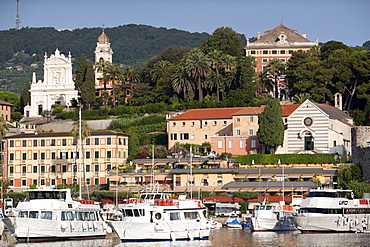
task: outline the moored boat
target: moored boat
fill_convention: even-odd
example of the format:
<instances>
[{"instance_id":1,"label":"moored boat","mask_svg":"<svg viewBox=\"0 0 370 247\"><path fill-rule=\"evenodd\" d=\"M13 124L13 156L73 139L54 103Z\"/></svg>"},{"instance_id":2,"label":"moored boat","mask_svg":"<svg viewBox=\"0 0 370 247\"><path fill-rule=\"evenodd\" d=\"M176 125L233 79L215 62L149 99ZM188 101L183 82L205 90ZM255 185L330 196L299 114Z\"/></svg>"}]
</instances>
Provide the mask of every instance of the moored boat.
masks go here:
<instances>
[{"instance_id":1,"label":"moored boat","mask_svg":"<svg viewBox=\"0 0 370 247\"><path fill-rule=\"evenodd\" d=\"M362 225L368 226L367 225L370 219L370 199L354 199L353 195L353 191L349 190L333 189L316 189L310 191L306 198L302 202L301 207L297 214L293 218L299 230L303 233L326 232L349 232L368 231L367 226L364 230Z\"/></svg>"},{"instance_id":2,"label":"moored boat","mask_svg":"<svg viewBox=\"0 0 370 247\"><path fill-rule=\"evenodd\" d=\"M253 231L296 231L297 229L293 221L292 217L294 213L293 207L289 205L281 205L279 206L267 204L265 205L257 205L253 212L252 216L250 218L250 229Z\"/></svg>"},{"instance_id":3,"label":"moored boat","mask_svg":"<svg viewBox=\"0 0 370 247\"><path fill-rule=\"evenodd\" d=\"M64 240L95 239L106 237L106 232L111 230L102 219L100 215L100 205L90 200L84 200L76 201L72 199L70 189L57 189L45 188L43 189L33 189L27 190L28 194L25 200L19 202L17 206L13 211L13 217L6 218L6 224L9 224L9 218L12 223L11 227L14 231L14 235L18 242L36 242L41 241Z\"/></svg>"},{"instance_id":4,"label":"moored boat","mask_svg":"<svg viewBox=\"0 0 370 247\"><path fill-rule=\"evenodd\" d=\"M183 240L208 239L210 234L210 223L205 217L206 209L200 200L194 199L186 199L185 196L181 196L177 199L168 198L168 194L152 192L154 193L142 193L139 198L132 200L128 200L128 204L121 207L122 218L116 221L112 220L106 220L107 224L113 229L122 241L170 241Z\"/></svg>"}]
</instances>

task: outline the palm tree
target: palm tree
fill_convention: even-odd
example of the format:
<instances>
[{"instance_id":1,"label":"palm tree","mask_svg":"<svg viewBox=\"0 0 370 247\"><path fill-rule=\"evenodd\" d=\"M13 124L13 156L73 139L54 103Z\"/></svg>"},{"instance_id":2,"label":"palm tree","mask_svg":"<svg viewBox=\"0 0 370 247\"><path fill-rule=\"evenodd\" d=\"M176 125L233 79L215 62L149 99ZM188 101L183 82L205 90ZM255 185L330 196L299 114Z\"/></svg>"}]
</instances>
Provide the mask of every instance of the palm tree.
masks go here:
<instances>
[{"instance_id":1,"label":"palm tree","mask_svg":"<svg viewBox=\"0 0 370 247\"><path fill-rule=\"evenodd\" d=\"M116 64L108 64L108 66L105 66L103 70L104 89L105 92L106 90L106 82L111 81L112 83L112 85L113 87L117 79L118 80L122 80L123 76L123 70L119 68L120 67Z\"/></svg>"},{"instance_id":2,"label":"palm tree","mask_svg":"<svg viewBox=\"0 0 370 247\"><path fill-rule=\"evenodd\" d=\"M130 96L132 96L133 92L133 83L138 82L140 81L140 77L136 71L135 67L131 66L128 66L125 70L123 76L124 82L126 82L130 84ZM122 83L122 87L123 85L125 83Z\"/></svg>"},{"instance_id":3,"label":"palm tree","mask_svg":"<svg viewBox=\"0 0 370 247\"><path fill-rule=\"evenodd\" d=\"M122 88L120 87L114 87L113 89L114 105L119 105L119 99L122 95Z\"/></svg>"},{"instance_id":4,"label":"palm tree","mask_svg":"<svg viewBox=\"0 0 370 247\"><path fill-rule=\"evenodd\" d=\"M154 64L153 68L150 72L150 74L152 78L152 80L156 82L156 86L158 90L158 85L157 81L164 78L165 74L168 73L169 70L172 64L168 61L164 60L160 60Z\"/></svg>"},{"instance_id":5,"label":"palm tree","mask_svg":"<svg viewBox=\"0 0 370 247\"><path fill-rule=\"evenodd\" d=\"M187 73L188 76L196 81L198 90L199 100L203 100L203 91L202 84L201 82L202 78L207 77L211 71L211 62L208 56L198 48L196 48L189 52L189 53L185 61L185 66Z\"/></svg>"},{"instance_id":6,"label":"palm tree","mask_svg":"<svg viewBox=\"0 0 370 247\"><path fill-rule=\"evenodd\" d=\"M278 83L279 78L282 73L285 69L285 66L280 59L275 58L271 60L267 66L267 70L272 78L273 78L274 86L274 98L279 98Z\"/></svg>"},{"instance_id":7,"label":"palm tree","mask_svg":"<svg viewBox=\"0 0 370 247\"><path fill-rule=\"evenodd\" d=\"M310 99L310 94L308 93L299 93L301 94L297 94L292 97L292 100L293 104L302 104L305 100Z\"/></svg>"},{"instance_id":8,"label":"palm tree","mask_svg":"<svg viewBox=\"0 0 370 247\"><path fill-rule=\"evenodd\" d=\"M100 61L95 64L95 72L99 72L104 74L105 69L105 68L110 66L111 64L111 62L103 60L102 58ZM103 76L104 86L104 90L106 90L106 85L107 81L105 80L104 79L104 75Z\"/></svg>"},{"instance_id":9,"label":"palm tree","mask_svg":"<svg viewBox=\"0 0 370 247\"><path fill-rule=\"evenodd\" d=\"M224 83L224 79L222 73L219 71L222 69L216 68L212 70L205 83L206 87L211 91L215 86L217 95L217 100L220 101L220 87L222 87Z\"/></svg>"},{"instance_id":10,"label":"palm tree","mask_svg":"<svg viewBox=\"0 0 370 247\"><path fill-rule=\"evenodd\" d=\"M193 91L193 85L186 73L185 69L183 65L179 64L175 69L175 73L171 76L172 86L174 91L179 94L182 92L183 92L184 98L185 99L186 94L191 91Z\"/></svg>"},{"instance_id":11,"label":"palm tree","mask_svg":"<svg viewBox=\"0 0 370 247\"><path fill-rule=\"evenodd\" d=\"M273 84L267 77L267 71L263 72L258 72L256 73L257 91L257 95L261 95L262 93L267 92L268 94L273 91Z\"/></svg>"}]
</instances>

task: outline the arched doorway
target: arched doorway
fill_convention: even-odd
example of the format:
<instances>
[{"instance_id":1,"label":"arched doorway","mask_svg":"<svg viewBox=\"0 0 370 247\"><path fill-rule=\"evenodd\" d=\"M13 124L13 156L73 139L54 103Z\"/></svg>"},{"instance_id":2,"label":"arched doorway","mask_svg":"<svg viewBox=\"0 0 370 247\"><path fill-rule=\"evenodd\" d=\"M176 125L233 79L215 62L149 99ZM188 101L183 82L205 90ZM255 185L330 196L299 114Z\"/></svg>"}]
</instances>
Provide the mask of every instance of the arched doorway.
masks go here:
<instances>
[{"instance_id":1,"label":"arched doorway","mask_svg":"<svg viewBox=\"0 0 370 247\"><path fill-rule=\"evenodd\" d=\"M41 104L39 105L38 106L38 115L42 115L43 109L43 105Z\"/></svg>"},{"instance_id":2,"label":"arched doorway","mask_svg":"<svg viewBox=\"0 0 370 247\"><path fill-rule=\"evenodd\" d=\"M304 141L304 150L314 150L314 141L311 133L307 131L303 133Z\"/></svg>"}]
</instances>

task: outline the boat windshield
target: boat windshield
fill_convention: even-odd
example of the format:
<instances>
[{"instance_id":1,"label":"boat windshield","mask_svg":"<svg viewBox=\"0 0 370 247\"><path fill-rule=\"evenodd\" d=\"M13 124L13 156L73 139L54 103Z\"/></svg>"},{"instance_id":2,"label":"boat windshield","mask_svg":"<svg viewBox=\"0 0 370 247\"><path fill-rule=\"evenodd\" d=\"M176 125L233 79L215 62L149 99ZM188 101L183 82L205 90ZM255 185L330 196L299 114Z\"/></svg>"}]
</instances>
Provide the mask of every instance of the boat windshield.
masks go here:
<instances>
[{"instance_id":1,"label":"boat windshield","mask_svg":"<svg viewBox=\"0 0 370 247\"><path fill-rule=\"evenodd\" d=\"M306 196L309 197L320 197L337 198L351 198L351 193L347 191L312 191Z\"/></svg>"},{"instance_id":2,"label":"boat windshield","mask_svg":"<svg viewBox=\"0 0 370 247\"><path fill-rule=\"evenodd\" d=\"M25 200L26 201L37 199L61 199L65 200L66 198L66 191L29 191L27 196Z\"/></svg>"}]
</instances>

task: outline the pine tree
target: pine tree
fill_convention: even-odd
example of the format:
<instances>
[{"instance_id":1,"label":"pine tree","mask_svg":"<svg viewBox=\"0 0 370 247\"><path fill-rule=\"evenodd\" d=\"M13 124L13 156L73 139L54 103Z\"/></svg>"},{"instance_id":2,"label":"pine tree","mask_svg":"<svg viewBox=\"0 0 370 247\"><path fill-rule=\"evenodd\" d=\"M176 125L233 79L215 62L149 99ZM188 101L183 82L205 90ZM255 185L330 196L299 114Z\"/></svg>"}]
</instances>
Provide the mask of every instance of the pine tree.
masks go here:
<instances>
[{"instance_id":1,"label":"pine tree","mask_svg":"<svg viewBox=\"0 0 370 247\"><path fill-rule=\"evenodd\" d=\"M270 153L274 154L278 146L283 144L284 138L284 124L282 118L282 110L278 99L271 99L267 104L263 112L258 115L258 119L259 129L257 132L258 140L266 149Z\"/></svg>"}]
</instances>

